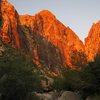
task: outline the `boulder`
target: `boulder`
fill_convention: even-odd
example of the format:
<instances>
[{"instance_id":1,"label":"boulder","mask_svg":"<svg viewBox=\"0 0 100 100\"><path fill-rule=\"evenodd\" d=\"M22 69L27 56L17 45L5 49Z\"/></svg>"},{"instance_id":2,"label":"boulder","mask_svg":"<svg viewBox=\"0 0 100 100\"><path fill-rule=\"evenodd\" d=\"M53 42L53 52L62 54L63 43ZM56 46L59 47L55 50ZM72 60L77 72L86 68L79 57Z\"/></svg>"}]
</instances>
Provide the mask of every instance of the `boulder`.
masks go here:
<instances>
[{"instance_id":1,"label":"boulder","mask_svg":"<svg viewBox=\"0 0 100 100\"><path fill-rule=\"evenodd\" d=\"M5 49L1 41L0 42L0 58L2 56L5 51Z\"/></svg>"},{"instance_id":2,"label":"boulder","mask_svg":"<svg viewBox=\"0 0 100 100\"><path fill-rule=\"evenodd\" d=\"M94 100L92 96L89 96L85 99L88 100Z\"/></svg>"},{"instance_id":3,"label":"boulder","mask_svg":"<svg viewBox=\"0 0 100 100\"><path fill-rule=\"evenodd\" d=\"M41 81L41 86L44 91L48 91L47 92L52 90L52 86L54 82L55 81L51 78L47 76L44 76Z\"/></svg>"},{"instance_id":4,"label":"boulder","mask_svg":"<svg viewBox=\"0 0 100 100\"><path fill-rule=\"evenodd\" d=\"M100 95L95 95L97 96L89 96L85 99L88 100L100 100Z\"/></svg>"},{"instance_id":5,"label":"boulder","mask_svg":"<svg viewBox=\"0 0 100 100\"><path fill-rule=\"evenodd\" d=\"M82 100L80 95L76 93L70 91L66 91L62 93L61 97L58 98L58 100Z\"/></svg>"},{"instance_id":6,"label":"boulder","mask_svg":"<svg viewBox=\"0 0 100 100\"><path fill-rule=\"evenodd\" d=\"M53 95L51 95L48 93L33 93L33 98L37 100L54 100L52 96Z\"/></svg>"}]
</instances>

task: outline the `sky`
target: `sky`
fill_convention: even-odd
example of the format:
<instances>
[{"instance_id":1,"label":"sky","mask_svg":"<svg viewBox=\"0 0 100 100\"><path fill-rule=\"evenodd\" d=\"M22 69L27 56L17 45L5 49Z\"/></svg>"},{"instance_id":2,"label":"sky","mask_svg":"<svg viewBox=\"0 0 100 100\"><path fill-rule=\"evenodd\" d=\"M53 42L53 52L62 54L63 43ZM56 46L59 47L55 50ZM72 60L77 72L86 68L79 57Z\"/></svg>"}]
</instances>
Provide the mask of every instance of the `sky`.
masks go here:
<instances>
[{"instance_id":1,"label":"sky","mask_svg":"<svg viewBox=\"0 0 100 100\"><path fill-rule=\"evenodd\" d=\"M50 11L55 15L58 20L62 22L65 26L69 26L79 37L83 42L85 37L86 38L91 27L93 23L95 23L99 21L100 19L100 0L7 0L12 4L13 4L19 14L27 14L34 15L40 11L45 9Z\"/></svg>"}]
</instances>

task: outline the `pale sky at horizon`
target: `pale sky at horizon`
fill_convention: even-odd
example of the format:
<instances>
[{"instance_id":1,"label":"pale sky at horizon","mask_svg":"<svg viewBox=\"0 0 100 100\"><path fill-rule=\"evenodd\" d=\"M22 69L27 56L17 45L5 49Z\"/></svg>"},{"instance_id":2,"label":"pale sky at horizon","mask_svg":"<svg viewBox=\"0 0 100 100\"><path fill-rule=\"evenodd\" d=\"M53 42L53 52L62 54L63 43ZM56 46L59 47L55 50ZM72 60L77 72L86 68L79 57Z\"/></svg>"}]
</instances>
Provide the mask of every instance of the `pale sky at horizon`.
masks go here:
<instances>
[{"instance_id":1,"label":"pale sky at horizon","mask_svg":"<svg viewBox=\"0 0 100 100\"><path fill-rule=\"evenodd\" d=\"M50 11L55 15L58 20L62 22L65 26L69 26L79 37L83 42L84 38L86 38L89 31L93 23L95 23L100 20L100 0L7 0L12 4L13 4L19 14L27 14L34 15L40 11L46 9Z\"/></svg>"}]
</instances>

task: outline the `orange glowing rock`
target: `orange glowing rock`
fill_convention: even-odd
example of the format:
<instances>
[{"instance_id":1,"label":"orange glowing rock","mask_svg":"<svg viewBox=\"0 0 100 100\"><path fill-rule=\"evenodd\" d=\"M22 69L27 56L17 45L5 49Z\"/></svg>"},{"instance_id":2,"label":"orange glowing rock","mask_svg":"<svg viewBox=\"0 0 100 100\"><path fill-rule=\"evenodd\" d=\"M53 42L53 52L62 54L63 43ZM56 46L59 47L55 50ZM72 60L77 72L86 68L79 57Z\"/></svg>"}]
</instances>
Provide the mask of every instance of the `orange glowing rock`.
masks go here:
<instances>
[{"instance_id":1,"label":"orange glowing rock","mask_svg":"<svg viewBox=\"0 0 100 100\"><path fill-rule=\"evenodd\" d=\"M17 22L18 18L17 19L18 15L14 7L9 3L5 0L2 1L4 2L1 2L1 11L0 11L2 15L2 17L3 25L2 30L4 34L3 39L2 37L3 41L5 41L7 43L12 42L12 45L15 45L16 48L20 48L20 38L17 27L18 21ZM11 38L12 36L14 39L13 41Z\"/></svg>"},{"instance_id":2,"label":"orange glowing rock","mask_svg":"<svg viewBox=\"0 0 100 100\"><path fill-rule=\"evenodd\" d=\"M96 54L100 51L100 22L97 23L93 25L90 31L88 36L85 41L85 47L82 42L75 33L74 31L67 26L68 27L64 26L60 21L59 22L56 18L50 11L46 10L41 11L34 16L28 15L19 15L13 6L5 0L2 1L4 2L0 2L1 8L0 15L3 23L0 27L0 36L3 42L7 44L11 44L13 48L21 49L25 55L26 55L30 56L34 63L35 63L40 66L44 66L48 68L48 70L57 76L59 74L58 69L61 68L63 69L64 66L70 66L70 68L76 68L81 66L74 65L73 63L72 64L74 56L76 56L78 57L85 54L87 55L88 59L88 60L92 60ZM78 60L74 59L76 60L74 63L77 63ZM79 56L77 55L77 53L78 51ZM75 52L76 55L74 55L74 52ZM54 71L57 70L56 72Z\"/></svg>"},{"instance_id":3,"label":"orange glowing rock","mask_svg":"<svg viewBox=\"0 0 100 100\"><path fill-rule=\"evenodd\" d=\"M93 60L96 55L96 54L100 53L100 21L98 22L93 24L89 32L88 36L85 40L85 50L88 57L89 62L90 61Z\"/></svg>"}]
</instances>

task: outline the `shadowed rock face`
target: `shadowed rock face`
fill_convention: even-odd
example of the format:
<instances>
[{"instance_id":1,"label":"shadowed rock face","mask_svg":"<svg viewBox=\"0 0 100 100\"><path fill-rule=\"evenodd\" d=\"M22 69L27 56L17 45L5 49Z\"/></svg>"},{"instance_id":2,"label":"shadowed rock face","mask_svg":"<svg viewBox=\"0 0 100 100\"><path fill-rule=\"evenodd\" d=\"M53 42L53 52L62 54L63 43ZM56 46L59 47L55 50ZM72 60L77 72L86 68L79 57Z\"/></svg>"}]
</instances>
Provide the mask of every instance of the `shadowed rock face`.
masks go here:
<instances>
[{"instance_id":1,"label":"shadowed rock face","mask_svg":"<svg viewBox=\"0 0 100 100\"><path fill-rule=\"evenodd\" d=\"M96 55L96 54L100 53L100 21L98 22L93 24L88 35L88 36L85 40L85 50L88 57L89 62L90 61L93 60Z\"/></svg>"},{"instance_id":2,"label":"shadowed rock face","mask_svg":"<svg viewBox=\"0 0 100 100\"><path fill-rule=\"evenodd\" d=\"M99 46L100 45L100 41L96 40L97 42L94 47L93 47L89 46L92 45L94 40L94 36L92 36L95 33L97 33L99 37L100 34L98 28L100 29L99 27L100 23L93 26L97 26L97 28L93 28L90 32L92 35L89 35L87 39L86 38L85 47L82 42L78 37L69 27L65 27L62 23L58 21L54 15L50 12L46 10L44 10L40 12L34 16L26 15L18 15L17 11L15 9L11 4L4 0L0 4L0 36L5 44L9 44L13 46L12 47L20 49L26 54L30 56L36 64L40 65L40 67L45 66L50 70L57 70L60 68L64 68L64 66L69 66L72 68L76 68L80 66L78 66L73 64L72 61L72 57L78 56L77 55L71 56L75 51L80 52L85 55L85 51L88 56L88 59L95 57L90 55L93 53L94 55L99 49L94 50L94 48Z\"/></svg>"}]
</instances>

